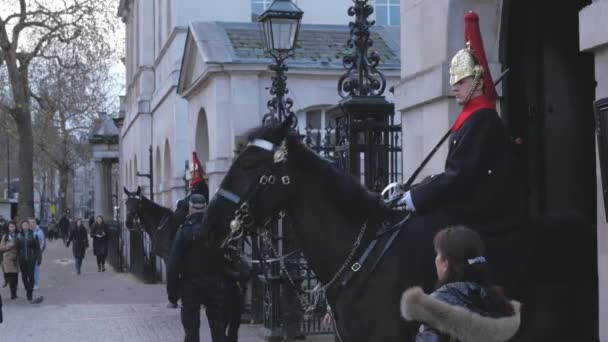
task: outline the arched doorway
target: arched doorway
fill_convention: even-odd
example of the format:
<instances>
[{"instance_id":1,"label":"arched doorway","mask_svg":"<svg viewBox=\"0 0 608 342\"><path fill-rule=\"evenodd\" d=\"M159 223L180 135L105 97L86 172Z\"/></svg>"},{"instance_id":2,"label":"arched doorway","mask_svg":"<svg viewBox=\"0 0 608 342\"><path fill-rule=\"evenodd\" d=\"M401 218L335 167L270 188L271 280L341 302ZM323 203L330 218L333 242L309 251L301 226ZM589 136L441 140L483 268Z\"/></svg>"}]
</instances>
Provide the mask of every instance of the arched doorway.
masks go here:
<instances>
[{"instance_id":1,"label":"arched doorway","mask_svg":"<svg viewBox=\"0 0 608 342\"><path fill-rule=\"evenodd\" d=\"M596 202L593 101L594 97L594 84L593 54L579 52L579 31L578 14L580 9L592 1L586 0L566 1L538 0L526 2L511 0L505 0L503 10L504 17L501 44L501 63L512 70L503 83L504 97L502 105L511 135L521 142L515 149L528 196L528 207L531 214L540 214L571 211L586 217L592 223L596 218ZM546 11L551 7L551 15Z\"/></svg>"},{"instance_id":2,"label":"arched doorway","mask_svg":"<svg viewBox=\"0 0 608 342\"><path fill-rule=\"evenodd\" d=\"M209 136L207 118L204 109L201 109L198 114L195 135L195 148L198 156L201 162L204 163L209 160Z\"/></svg>"}]
</instances>

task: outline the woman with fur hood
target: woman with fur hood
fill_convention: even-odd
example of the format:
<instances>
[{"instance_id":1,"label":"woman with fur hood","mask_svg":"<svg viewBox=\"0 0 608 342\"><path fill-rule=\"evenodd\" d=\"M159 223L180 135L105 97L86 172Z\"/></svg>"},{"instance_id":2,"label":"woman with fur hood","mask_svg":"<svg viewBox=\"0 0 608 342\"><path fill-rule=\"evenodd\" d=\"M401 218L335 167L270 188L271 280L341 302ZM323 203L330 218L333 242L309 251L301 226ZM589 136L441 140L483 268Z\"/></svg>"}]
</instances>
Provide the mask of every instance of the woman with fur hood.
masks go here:
<instances>
[{"instance_id":1,"label":"woman with fur hood","mask_svg":"<svg viewBox=\"0 0 608 342\"><path fill-rule=\"evenodd\" d=\"M500 288L489 283L489 268L484 256L484 246L480 237L475 231L463 226L445 228L434 236L434 246L436 253L435 263L438 277L438 289L428 296L418 287L410 288L403 293L401 304L402 316L409 321L417 321L422 323L415 342L501 342L508 341L516 334L520 324L520 303L507 300Z\"/></svg>"}]
</instances>

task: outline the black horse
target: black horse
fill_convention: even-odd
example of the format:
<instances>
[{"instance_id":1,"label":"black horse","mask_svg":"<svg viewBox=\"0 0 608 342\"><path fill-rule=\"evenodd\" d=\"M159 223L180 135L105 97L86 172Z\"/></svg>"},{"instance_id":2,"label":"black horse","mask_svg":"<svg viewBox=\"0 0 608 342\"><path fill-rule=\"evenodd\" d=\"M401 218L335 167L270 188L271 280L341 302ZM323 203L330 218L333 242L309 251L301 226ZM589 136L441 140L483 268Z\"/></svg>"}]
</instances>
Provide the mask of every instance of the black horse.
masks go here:
<instances>
[{"instance_id":1,"label":"black horse","mask_svg":"<svg viewBox=\"0 0 608 342\"><path fill-rule=\"evenodd\" d=\"M185 216L176 218L173 211L150 200L141 194L141 189L139 186L135 192L130 192L124 187L124 191L127 196L126 205L126 226L131 229L133 226L135 217L138 217L141 222L144 229L152 241L152 251L164 260L167 265L171 249L173 239L178 228L185 220ZM227 278L228 284L228 289L231 293L227 296L226 311L228 315L227 322L227 341L238 341L238 330L240 326L242 313L241 300L241 293L239 287L236 282L231 279Z\"/></svg>"},{"instance_id":2,"label":"black horse","mask_svg":"<svg viewBox=\"0 0 608 342\"><path fill-rule=\"evenodd\" d=\"M394 243L374 270L370 272L372 262L366 263L345 287L340 284L341 277L354 263L379 230L383 222L399 220L405 214L390 209L377 196L370 193L355 180L301 144L299 136L289 134L288 122L278 126L258 129L249 136L250 146L241 152L230 168L208 208L202 225L220 233L229 234L242 229L250 231L264 227L267 221L283 211L293 222L296 236L310 267L326 287L327 300L335 312L337 332L344 342L412 341L417 325L403 322L399 313L399 300L404 290L412 286L423 286L427 292L433 289L436 278L433 262L434 254L432 246L433 228L416 223L415 217L405 223ZM483 236L490 252L488 257L500 279L506 279L506 294L522 294L519 298L523 303L522 326L515 339L519 341L597 341L597 278L595 267L593 230L574 222L544 220L528 228L520 228ZM376 250L368 259L375 260ZM229 225L233 231L225 230Z\"/></svg>"}]
</instances>

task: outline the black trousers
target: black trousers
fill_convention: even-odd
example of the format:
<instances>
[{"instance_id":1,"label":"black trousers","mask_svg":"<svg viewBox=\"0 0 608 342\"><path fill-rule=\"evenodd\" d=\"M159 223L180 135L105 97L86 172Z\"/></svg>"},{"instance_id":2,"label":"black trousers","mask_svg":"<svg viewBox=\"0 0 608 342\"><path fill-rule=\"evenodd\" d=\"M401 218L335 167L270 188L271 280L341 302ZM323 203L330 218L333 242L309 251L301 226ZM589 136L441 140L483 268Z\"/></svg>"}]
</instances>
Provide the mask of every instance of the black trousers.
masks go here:
<instances>
[{"instance_id":1,"label":"black trousers","mask_svg":"<svg viewBox=\"0 0 608 342\"><path fill-rule=\"evenodd\" d=\"M238 333L240 326L242 313L244 306L244 300L247 289L247 282L238 282L235 280L230 278L226 278L226 304L229 309L227 319L228 325L227 338L227 342L238 342Z\"/></svg>"},{"instance_id":2,"label":"black trousers","mask_svg":"<svg viewBox=\"0 0 608 342\"><path fill-rule=\"evenodd\" d=\"M16 293L18 284L18 273L14 272L16 273L5 273L5 277L6 281L9 285L11 293L12 298L16 297Z\"/></svg>"},{"instance_id":3,"label":"black trousers","mask_svg":"<svg viewBox=\"0 0 608 342\"><path fill-rule=\"evenodd\" d=\"M26 290L27 298L28 300L32 300L33 292L34 268L35 270L36 260L25 260L21 259L19 260L22 278L23 283Z\"/></svg>"},{"instance_id":4,"label":"black trousers","mask_svg":"<svg viewBox=\"0 0 608 342\"><path fill-rule=\"evenodd\" d=\"M182 298L181 319L185 334L185 342L200 342L200 313L201 305L205 306L207 316L213 342L225 342L226 338L225 333L226 325L224 309L225 308L226 292L225 280L223 276L211 276L206 278L198 284L189 284L185 279L184 294L184 298Z\"/></svg>"},{"instance_id":5,"label":"black trousers","mask_svg":"<svg viewBox=\"0 0 608 342\"><path fill-rule=\"evenodd\" d=\"M98 255L96 255L98 268L100 269L104 269L105 267L105 265L106 255L102 254Z\"/></svg>"}]
</instances>

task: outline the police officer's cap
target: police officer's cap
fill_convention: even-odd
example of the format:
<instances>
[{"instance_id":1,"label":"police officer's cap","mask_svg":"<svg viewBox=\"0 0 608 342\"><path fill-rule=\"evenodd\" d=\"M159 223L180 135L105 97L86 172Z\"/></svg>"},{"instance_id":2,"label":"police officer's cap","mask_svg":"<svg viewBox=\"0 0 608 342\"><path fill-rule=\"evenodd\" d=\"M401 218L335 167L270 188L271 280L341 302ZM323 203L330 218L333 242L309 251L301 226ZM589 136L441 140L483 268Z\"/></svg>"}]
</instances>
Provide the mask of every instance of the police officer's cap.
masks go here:
<instances>
[{"instance_id":1,"label":"police officer's cap","mask_svg":"<svg viewBox=\"0 0 608 342\"><path fill-rule=\"evenodd\" d=\"M207 203L205 196L200 194L191 194L189 203L190 207L194 209L201 210L205 208Z\"/></svg>"}]
</instances>

